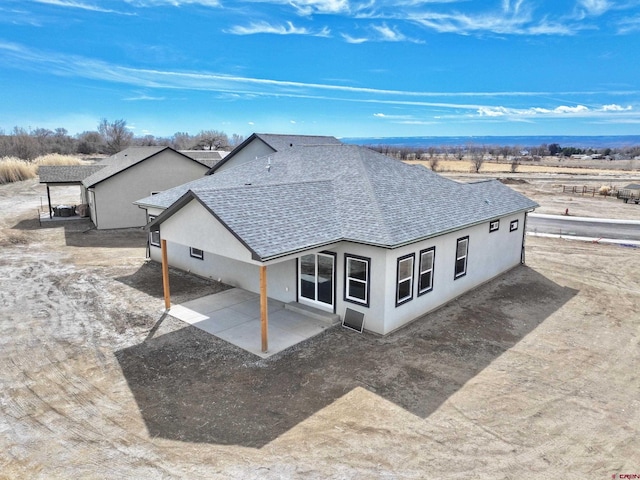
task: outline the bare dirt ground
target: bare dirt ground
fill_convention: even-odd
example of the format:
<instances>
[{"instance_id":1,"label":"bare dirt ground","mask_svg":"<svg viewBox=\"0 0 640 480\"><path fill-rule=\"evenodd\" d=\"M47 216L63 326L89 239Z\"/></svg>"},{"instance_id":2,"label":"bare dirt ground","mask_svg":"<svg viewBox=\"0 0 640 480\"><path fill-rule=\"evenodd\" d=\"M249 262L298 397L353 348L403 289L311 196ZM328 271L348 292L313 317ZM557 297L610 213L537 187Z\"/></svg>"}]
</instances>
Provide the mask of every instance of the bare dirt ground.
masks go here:
<instances>
[{"instance_id":1,"label":"bare dirt ground","mask_svg":"<svg viewBox=\"0 0 640 480\"><path fill-rule=\"evenodd\" d=\"M335 329L264 361L161 313L163 305L159 267L144 261L145 234L138 230L103 232L88 229L87 224L41 228L34 218L45 188L32 181L0 187L0 466L0 478L166 478L311 479L342 478L455 479L465 476L488 479L552 478L607 479L620 474L640 474L640 249L536 238L527 238L527 266L517 268L386 338ZM218 290L224 286L171 271L172 297L176 303ZM613 218L636 218L640 208L607 199L573 199L574 213L593 216L596 205ZM548 183L515 184L551 211L563 206ZM52 190L58 201L74 202L74 190Z\"/></svg>"}]
</instances>

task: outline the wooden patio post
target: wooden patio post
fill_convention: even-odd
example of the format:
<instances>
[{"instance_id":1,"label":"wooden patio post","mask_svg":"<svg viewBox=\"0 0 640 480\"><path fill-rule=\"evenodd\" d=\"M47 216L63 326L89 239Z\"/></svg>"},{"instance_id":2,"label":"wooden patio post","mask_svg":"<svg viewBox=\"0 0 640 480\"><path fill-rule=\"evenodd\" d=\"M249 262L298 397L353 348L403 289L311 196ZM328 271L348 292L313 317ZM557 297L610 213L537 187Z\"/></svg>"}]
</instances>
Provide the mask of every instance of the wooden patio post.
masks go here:
<instances>
[{"instance_id":1,"label":"wooden patio post","mask_svg":"<svg viewBox=\"0 0 640 480\"><path fill-rule=\"evenodd\" d=\"M170 300L169 275L167 253L166 239L162 239L161 242L162 266L162 272L163 286L165 305L165 309L169 310L171 305Z\"/></svg>"},{"instance_id":2,"label":"wooden patio post","mask_svg":"<svg viewBox=\"0 0 640 480\"><path fill-rule=\"evenodd\" d=\"M260 303L261 325L262 352L266 353L268 349L268 321L267 288L267 267L263 265L264 266L260 266Z\"/></svg>"}]
</instances>

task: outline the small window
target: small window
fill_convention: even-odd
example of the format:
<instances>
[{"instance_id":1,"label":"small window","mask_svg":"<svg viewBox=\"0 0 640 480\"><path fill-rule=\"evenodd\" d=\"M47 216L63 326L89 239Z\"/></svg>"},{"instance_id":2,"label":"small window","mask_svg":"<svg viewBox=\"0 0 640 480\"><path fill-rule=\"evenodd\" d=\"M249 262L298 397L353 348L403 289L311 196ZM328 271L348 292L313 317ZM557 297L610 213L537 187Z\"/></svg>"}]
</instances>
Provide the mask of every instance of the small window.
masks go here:
<instances>
[{"instance_id":1,"label":"small window","mask_svg":"<svg viewBox=\"0 0 640 480\"><path fill-rule=\"evenodd\" d=\"M345 254L345 300L350 302L362 304L368 306L369 304L369 291L370 287L369 283L370 275L370 258L361 257Z\"/></svg>"},{"instance_id":2,"label":"small window","mask_svg":"<svg viewBox=\"0 0 640 480\"><path fill-rule=\"evenodd\" d=\"M190 256L194 258L196 258L202 260L204 255L203 254L203 250L192 247L190 247Z\"/></svg>"},{"instance_id":3,"label":"small window","mask_svg":"<svg viewBox=\"0 0 640 480\"><path fill-rule=\"evenodd\" d=\"M418 295L421 295L430 291L433 289L433 276L435 252L435 246L425 250L420 251L419 276Z\"/></svg>"},{"instance_id":4,"label":"small window","mask_svg":"<svg viewBox=\"0 0 640 480\"><path fill-rule=\"evenodd\" d=\"M518 230L519 222L517 219L510 222L510 232L516 231Z\"/></svg>"},{"instance_id":5,"label":"small window","mask_svg":"<svg viewBox=\"0 0 640 480\"><path fill-rule=\"evenodd\" d=\"M499 220L494 220L489 223L489 232L491 232L498 231L500 222Z\"/></svg>"},{"instance_id":6,"label":"small window","mask_svg":"<svg viewBox=\"0 0 640 480\"><path fill-rule=\"evenodd\" d=\"M454 279L456 279L466 275L467 268L467 264L468 246L469 236L457 240L456 256L455 267L455 274Z\"/></svg>"},{"instance_id":7,"label":"small window","mask_svg":"<svg viewBox=\"0 0 640 480\"><path fill-rule=\"evenodd\" d=\"M158 247L160 247L160 233L159 229L154 231L150 231L149 234L149 241L150 245ZM155 220L156 216L150 215L148 217L148 223L153 222L151 221Z\"/></svg>"},{"instance_id":8,"label":"small window","mask_svg":"<svg viewBox=\"0 0 640 480\"><path fill-rule=\"evenodd\" d=\"M398 258L397 265L397 274L396 297L396 306L398 306L409 301L413 298L413 279L414 253L403 257Z\"/></svg>"}]
</instances>

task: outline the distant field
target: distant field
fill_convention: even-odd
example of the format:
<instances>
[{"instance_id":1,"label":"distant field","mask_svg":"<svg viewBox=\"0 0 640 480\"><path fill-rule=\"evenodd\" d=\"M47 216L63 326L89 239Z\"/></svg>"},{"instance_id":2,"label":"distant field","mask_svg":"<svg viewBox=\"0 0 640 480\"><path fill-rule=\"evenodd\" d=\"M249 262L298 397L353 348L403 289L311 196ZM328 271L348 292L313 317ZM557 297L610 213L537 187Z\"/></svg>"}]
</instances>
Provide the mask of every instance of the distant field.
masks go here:
<instances>
[{"instance_id":1,"label":"distant field","mask_svg":"<svg viewBox=\"0 0 640 480\"><path fill-rule=\"evenodd\" d=\"M559 160L554 157L536 161L522 161L517 167L516 172L521 173L592 174L620 174L625 172L636 173L640 172L640 160L621 160L617 161L597 160ZM466 160L439 159L437 168L438 172L468 173L473 171L471 161ZM479 173L512 173L510 161L484 161ZM414 164L421 164L429 168L429 160L409 160L405 163Z\"/></svg>"}]
</instances>

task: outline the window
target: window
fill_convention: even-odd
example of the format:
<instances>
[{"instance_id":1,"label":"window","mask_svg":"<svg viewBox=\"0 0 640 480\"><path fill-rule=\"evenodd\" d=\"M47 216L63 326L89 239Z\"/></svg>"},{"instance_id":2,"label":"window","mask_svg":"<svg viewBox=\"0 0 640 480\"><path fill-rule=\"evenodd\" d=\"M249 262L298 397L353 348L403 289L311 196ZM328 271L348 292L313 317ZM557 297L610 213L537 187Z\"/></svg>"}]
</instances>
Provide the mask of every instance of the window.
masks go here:
<instances>
[{"instance_id":1,"label":"window","mask_svg":"<svg viewBox=\"0 0 640 480\"><path fill-rule=\"evenodd\" d=\"M499 220L494 220L489 223L489 232L491 232L498 231L500 222Z\"/></svg>"},{"instance_id":2,"label":"window","mask_svg":"<svg viewBox=\"0 0 640 480\"><path fill-rule=\"evenodd\" d=\"M518 230L519 222L517 219L510 222L510 232L516 231Z\"/></svg>"},{"instance_id":3,"label":"window","mask_svg":"<svg viewBox=\"0 0 640 480\"><path fill-rule=\"evenodd\" d=\"M397 274L396 297L396 306L398 306L409 301L413 298L413 277L414 253L403 257L398 258L397 265Z\"/></svg>"},{"instance_id":4,"label":"window","mask_svg":"<svg viewBox=\"0 0 640 480\"><path fill-rule=\"evenodd\" d=\"M433 275L435 252L435 247L420 251L419 269L419 276L418 295L421 295L430 291L433 289Z\"/></svg>"},{"instance_id":5,"label":"window","mask_svg":"<svg viewBox=\"0 0 640 480\"><path fill-rule=\"evenodd\" d=\"M362 304L367 306L369 305L370 273L370 259L368 258L345 254L345 300L350 302Z\"/></svg>"},{"instance_id":6,"label":"window","mask_svg":"<svg viewBox=\"0 0 640 480\"><path fill-rule=\"evenodd\" d=\"M466 275L467 266L467 262L468 246L469 236L457 240L456 256L455 267L455 274L454 279L456 279L465 275Z\"/></svg>"},{"instance_id":7,"label":"window","mask_svg":"<svg viewBox=\"0 0 640 480\"><path fill-rule=\"evenodd\" d=\"M190 256L201 260L203 259L203 250L192 247L190 247Z\"/></svg>"},{"instance_id":8,"label":"window","mask_svg":"<svg viewBox=\"0 0 640 480\"><path fill-rule=\"evenodd\" d=\"M160 232L161 231L158 230L154 231L150 231L149 234L149 241L150 245L158 247L160 247ZM153 222L151 221L155 220L156 216L150 215L148 217L148 223Z\"/></svg>"}]
</instances>

